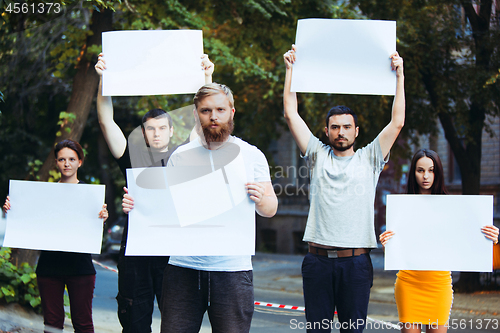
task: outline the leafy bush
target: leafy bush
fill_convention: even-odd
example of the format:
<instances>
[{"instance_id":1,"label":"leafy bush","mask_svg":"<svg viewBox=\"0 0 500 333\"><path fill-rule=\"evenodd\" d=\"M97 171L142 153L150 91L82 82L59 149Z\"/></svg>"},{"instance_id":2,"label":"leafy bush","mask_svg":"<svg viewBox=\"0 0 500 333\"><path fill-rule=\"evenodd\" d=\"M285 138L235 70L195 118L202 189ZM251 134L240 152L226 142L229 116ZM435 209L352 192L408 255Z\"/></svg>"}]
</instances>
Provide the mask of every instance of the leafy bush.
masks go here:
<instances>
[{"instance_id":1,"label":"leafy bush","mask_svg":"<svg viewBox=\"0 0 500 333\"><path fill-rule=\"evenodd\" d=\"M36 276L34 268L26 263L22 263L18 268L9 261L11 252L11 249L4 247L0 249L0 300L3 298L7 303L16 302L24 306L32 307L37 313L41 313L41 301L38 290Z\"/></svg>"}]
</instances>

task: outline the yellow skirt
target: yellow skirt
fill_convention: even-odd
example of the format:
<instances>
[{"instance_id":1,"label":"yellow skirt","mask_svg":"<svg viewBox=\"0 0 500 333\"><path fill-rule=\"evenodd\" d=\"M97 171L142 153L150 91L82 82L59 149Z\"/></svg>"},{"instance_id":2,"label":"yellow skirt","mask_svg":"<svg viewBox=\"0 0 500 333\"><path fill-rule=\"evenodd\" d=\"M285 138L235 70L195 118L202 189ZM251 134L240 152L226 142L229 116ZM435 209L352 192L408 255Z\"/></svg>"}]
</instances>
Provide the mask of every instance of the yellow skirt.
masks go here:
<instances>
[{"instance_id":1,"label":"yellow skirt","mask_svg":"<svg viewBox=\"0 0 500 333\"><path fill-rule=\"evenodd\" d=\"M403 323L418 323L424 325L445 325L449 319L453 298L451 272L447 271L422 271L402 270L398 272L395 284L395 296L399 317L399 321Z\"/></svg>"}]
</instances>

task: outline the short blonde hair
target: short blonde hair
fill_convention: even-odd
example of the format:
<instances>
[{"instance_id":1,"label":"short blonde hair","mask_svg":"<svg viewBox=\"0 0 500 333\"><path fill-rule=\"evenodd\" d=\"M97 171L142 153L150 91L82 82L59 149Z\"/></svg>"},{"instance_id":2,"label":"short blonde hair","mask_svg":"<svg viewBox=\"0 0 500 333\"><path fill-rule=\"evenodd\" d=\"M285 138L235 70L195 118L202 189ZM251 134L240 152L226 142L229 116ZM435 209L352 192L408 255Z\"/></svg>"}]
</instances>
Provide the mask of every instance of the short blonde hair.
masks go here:
<instances>
[{"instance_id":1,"label":"short blonde hair","mask_svg":"<svg viewBox=\"0 0 500 333\"><path fill-rule=\"evenodd\" d=\"M200 101L209 96L217 94L222 93L226 95L229 101L231 107L234 107L234 99L233 94L230 88L225 85L217 83L210 83L206 84L199 89L195 95L193 100L196 108L197 108Z\"/></svg>"}]
</instances>

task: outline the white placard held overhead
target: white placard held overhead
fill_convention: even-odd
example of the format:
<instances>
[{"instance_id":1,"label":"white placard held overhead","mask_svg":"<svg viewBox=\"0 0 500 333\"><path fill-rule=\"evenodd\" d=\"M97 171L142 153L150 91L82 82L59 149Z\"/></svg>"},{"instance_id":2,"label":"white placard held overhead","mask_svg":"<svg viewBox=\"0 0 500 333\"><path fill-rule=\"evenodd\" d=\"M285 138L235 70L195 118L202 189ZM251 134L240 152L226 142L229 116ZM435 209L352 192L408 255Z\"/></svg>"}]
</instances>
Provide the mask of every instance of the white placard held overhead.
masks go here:
<instances>
[{"instance_id":1,"label":"white placard held overhead","mask_svg":"<svg viewBox=\"0 0 500 333\"><path fill-rule=\"evenodd\" d=\"M102 46L107 68L103 73L103 96L132 96L195 93L205 82L205 76L201 66L201 57L203 53L203 39L201 30L143 30L139 31L115 31L102 33Z\"/></svg>"},{"instance_id":2,"label":"white placard held overhead","mask_svg":"<svg viewBox=\"0 0 500 333\"><path fill-rule=\"evenodd\" d=\"M100 254L103 230L103 220L98 217L104 203L105 191L105 185L75 184L10 180L9 192L11 207L7 214L7 223L5 237L3 246L17 248Z\"/></svg>"},{"instance_id":3,"label":"white placard held overhead","mask_svg":"<svg viewBox=\"0 0 500 333\"><path fill-rule=\"evenodd\" d=\"M390 55L396 51L396 21L325 19L303 19L298 21L296 37L297 59L293 67L291 91L298 92L333 93L369 95L394 95L396 88L396 75L391 69L391 62Z\"/></svg>"},{"instance_id":4,"label":"white placard held overhead","mask_svg":"<svg viewBox=\"0 0 500 333\"><path fill-rule=\"evenodd\" d=\"M425 270L448 271L470 271L491 272L493 259L492 241L486 238L481 231L481 227L493 224L493 196L455 195L388 195L387 200L387 229L395 232L394 236L387 242L385 252L385 270Z\"/></svg>"}]
</instances>

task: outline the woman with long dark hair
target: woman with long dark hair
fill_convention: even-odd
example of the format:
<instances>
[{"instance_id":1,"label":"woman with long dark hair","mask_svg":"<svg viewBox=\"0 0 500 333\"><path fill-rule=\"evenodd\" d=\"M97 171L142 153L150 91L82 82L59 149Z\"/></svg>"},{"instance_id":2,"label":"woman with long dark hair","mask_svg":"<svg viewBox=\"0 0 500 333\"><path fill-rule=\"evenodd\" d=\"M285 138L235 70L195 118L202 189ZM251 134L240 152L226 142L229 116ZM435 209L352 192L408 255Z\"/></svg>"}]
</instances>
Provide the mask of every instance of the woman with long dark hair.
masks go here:
<instances>
[{"instance_id":1,"label":"woman with long dark hair","mask_svg":"<svg viewBox=\"0 0 500 333\"><path fill-rule=\"evenodd\" d=\"M63 330L65 316L63 296L65 288L67 288L70 302L70 310L72 322L75 332L80 333L93 333L94 329L92 317L92 303L96 272L92 262L91 254L55 251L41 251L36 270L38 286L40 294L45 326ZM81 184L85 182L78 180L77 175L78 168L83 164L84 158L83 150L79 143L72 140L63 140L56 145L55 150L56 165L61 174L60 183ZM106 220L109 214L104 204L102 209L98 214L99 218ZM12 207L8 196L2 210L6 212Z\"/></svg>"},{"instance_id":2,"label":"woman with long dark hair","mask_svg":"<svg viewBox=\"0 0 500 333\"><path fill-rule=\"evenodd\" d=\"M453 297L451 271L427 271L399 270L395 284L395 295L402 333L420 333L424 325L426 325L426 332L446 333ZM408 177L407 194L448 194L445 187L442 163L437 153L428 149L420 149L413 157ZM485 236L496 244L498 241L499 229L492 225L481 228ZM383 246L396 234L392 231L386 231L380 235L380 240Z\"/></svg>"}]
</instances>

